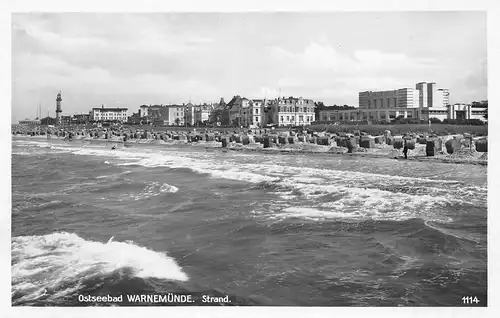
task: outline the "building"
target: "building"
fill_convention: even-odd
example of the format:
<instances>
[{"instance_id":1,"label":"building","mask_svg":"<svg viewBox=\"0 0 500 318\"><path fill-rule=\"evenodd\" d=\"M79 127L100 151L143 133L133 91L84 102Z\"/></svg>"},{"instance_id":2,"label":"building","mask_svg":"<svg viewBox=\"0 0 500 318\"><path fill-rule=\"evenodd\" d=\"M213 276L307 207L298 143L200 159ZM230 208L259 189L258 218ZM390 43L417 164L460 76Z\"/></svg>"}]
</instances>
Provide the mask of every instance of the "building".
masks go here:
<instances>
[{"instance_id":1,"label":"building","mask_svg":"<svg viewBox=\"0 0 500 318\"><path fill-rule=\"evenodd\" d=\"M421 82L416 84L416 88L419 93L419 102L418 107L425 108L427 108L429 99L428 98L428 91L427 89L428 87L426 82Z\"/></svg>"},{"instance_id":2,"label":"building","mask_svg":"<svg viewBox=\"0 0 500 318\"><path fill-rule=\"evenodd\" d=\"M383 121L388 122L400 116L410 119L419 119L422 117L420 108L398 107L400 108L380 109L363 109L359 108L342 110L321 110L319 121L325 121L346 122L349 121Z\"/></svg>"},{"instance_id":3,"label":"building","mask_svg":"<svg viewBox=\"0 0 500 318\"><path fill-rule=\"evenodd\" d=\"M251 102L252 113L251 118L251 125L257 126L258 127L262 127L266 125L267 125L267 114L266 109L268 105L269 104L267 99L252 99Z\"/></svg>"},{"instance_id":4,"label":"building","mask_svg":"<svg viewBox=\"0 0 500 318\"><path fill-rule=\"evenodd\" d=\"M442 105L446 106L450 105L450 96L449 89L444 89L442 88L437 90L440 95L442 98Z\"/></svg>"},{"instance_id":5,"label":"building","mask_svg":"<svg viewBox=\"0 0 500 318\"><path fill-rule=\"evenodd\" d=\"M60 118L59 125L66 126L72 125L73 123L72 116L70 115L66 115L68 116L61 116Z\"/></svg>"},{"instance_id":6,"label":"building","mask_svg":"<svg viewBox=\"0 0 500 318\"><path fill-rule=\"evenodd\" d=\"M93 108L90 113L90 116L91 120L98 122L107 121L113 121L126 122L127 120L127 113L128 109L126 108L105 108L103 104L101 108Z\"/></svg>"},{"instance_id":7,"label":"building","mask_svg":"<svg viewBox=\"0 0 500 318\"><path fill-rule=\"evenodd\" d=\"M133 113L132 115L128 117L127 122L129 124L137 124L137 125L142 123L143 122L143 118L140 116L140 112L136 112L138 113Z\"/></svg>"},{"instance_id":8,"label":"building","mask_svg":"<svg viewBox=\"0 0 500 318\"><path fill-rule=\"evenodd\" d=\"M85 113L83 114L76 114L72 116L72 119L75 123L80 124L84 124L89 122L90 120L91 115L90 113L86 114Z\"/></svg>"},{"instance_id":9,"label":"building","mask_svg":"<svg viewBox=\"0 0 500 318\"><path fill-rule=\"evenodd\" d=\"M26 120L21 120L18 122L20 125L35 126L39 126L41 123L41 121L37 119L32 119L34 120L28 119L24 119Z\"/></svg>"},{"instance_id":10,"label":"building","mask_svg":"<svg viewBox=\"0 0 500 318\"><path fill-rule=\"evenodd\" d=\"M436 83L433 82L429 83L425 82L421 82L416 84L416 88L419 93L419 107L426 108L438 107L439 108L445 107L450 104L449 95L449 89L439 88L441 89L436 89Z\"/></svg>"},{"instance_id":11,"label":"building","mask_svg":"<svg viewBox=\"0 0 500 318\"><path fill-rule=\"evenodd\" d=\"M185 105L166 105L162 111L162 120L164 125L175 126L182 126L186 125L185 109Z\"/></svg>"},{"instance_id":12,"label":"building","mask_svg":"<svg viewBox=\"0 0 500 318\"><path fill-rule=\"evenodd\" d=\"M465 120L478 119L482 121L488 121L485 117L487 114L487 106L481 105L475 105L460 103L456 103L452 105L448 105L444 107L434 107L427 109L423 110L423 119L428 120L434 118L438 119L442 121L446 119L451 120Z\"/></svg>"},{"instance_id":13,"label":"building","mask_svg":"<svg viewBox=\"0 0 500 318\"><path fill-rule=\"evenodd\" d=\"M202 105L198 105L194 106L194 116L193 125L204 124L208 122L210 118L211 113L214 109L213 105L204 104Z\"/></svg>"},{"instance_id":14,"label":"building","mask_svg":"<svg viewBox=\"0 0 500 318\"><path fill-rule=\"evenodd\" d=\"M367 91L359 93L359 109L379 109L402 108L413 108L418 107L418 91L411 88L402 88L397 90L381 91Z\"/></svg>"},{"instance_id":15,"label":"building","mask_svg":"<svg viewBox=\"0 0 500 318\"><path fill-rule=\"evenodd\" d=\"M314 111L315 105L313 100L307 99L290 97L286 98L280 97L269 102L270 109L268 112L268 116L267 121L269 124L273 123L279 126L296 126L309 125L316 120Z\"/></svg>"},{"instance_id":16,"label":"building","mask_svg":"<svg viewBox=\"0 0 500 318\"><path fill-rule=\"evenodd\" d=\"M448 89L436 89L436 83L421 82L416 84L415 89L411 88L401 88L396 90L380 91L367 91L359 93L359 109L334 110L330 109L320 111L320 121L365 121L369 122L374 121L383 121L388 122L401 116L408 119L427 120L429 112L440 116L448 111L447 105L449 104L450 93ZM428 110L432 107L432 111Z\"/></svg>"},{"instance_id":17,"label":"building","mask_svg":"<svg viewBox=\"0 0 500 318\"><path fill-rule=\"evenodd\" d=\"M188 104L184 105L185 109L185 123L192 126L195 125L195 107L190 101Z\"/></svg>"},{"instance_id":18,"label":"building","mask_svg":"<svg viewBox=\"0 0 500 318\"><path fill-rule=\"evenodd\" d=\"M139 116L143 118L148 117L149 113L148 111L149 107L148 105L141 105L139 111Z\"/></svg>"},{"instance_id":19,"label":"building","mask_svg":"<svg viewBox=\"0 0 500 318\"><path fill-rule=\"evenodd\" d=\"M227 104L229 125L240 127L241 126L248 127L251 122L252 110L250 106L250 100L244 97L236 95Z\"/></svg>"}]
</instances>

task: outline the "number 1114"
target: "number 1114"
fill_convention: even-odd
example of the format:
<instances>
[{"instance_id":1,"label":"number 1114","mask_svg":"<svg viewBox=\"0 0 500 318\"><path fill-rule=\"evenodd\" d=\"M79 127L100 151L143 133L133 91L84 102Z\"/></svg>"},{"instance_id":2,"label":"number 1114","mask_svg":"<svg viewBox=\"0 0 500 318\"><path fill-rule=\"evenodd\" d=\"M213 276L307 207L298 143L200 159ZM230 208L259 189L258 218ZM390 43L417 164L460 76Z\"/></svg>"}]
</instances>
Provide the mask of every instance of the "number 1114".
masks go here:
<instances>
[{"instance_id":1,"label":"number 1114","mask_svg":"<svg viewBox=\"0 0 500 318\"><path fill-rule=\"evenodd\" d=\"M476 297L469 296L465 296L461 298L463 299L462 300L463 304L478 304L479 302L478 298Z\"/></svg>"}]
</instances>

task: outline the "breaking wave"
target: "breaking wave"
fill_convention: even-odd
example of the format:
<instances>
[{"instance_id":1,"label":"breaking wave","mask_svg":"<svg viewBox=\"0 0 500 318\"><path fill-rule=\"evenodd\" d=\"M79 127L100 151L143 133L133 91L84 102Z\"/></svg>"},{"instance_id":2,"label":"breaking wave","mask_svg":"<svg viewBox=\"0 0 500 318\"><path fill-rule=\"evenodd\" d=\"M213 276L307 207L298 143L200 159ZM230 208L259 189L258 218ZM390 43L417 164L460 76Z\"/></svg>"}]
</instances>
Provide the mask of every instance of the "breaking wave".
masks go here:
<instances>
[{"instance_id":1,"label":"breaking wave","mask_svg":"<svg viewBox=\"0 0 500 318\"><path fill-rule=\"evenodd\" d=\"M170 258L166 253L156 252L137 245L130 241L120 242L111 240L107 243L86 240L73 233L59 232L40 236L21 236L12 238L12 279L13 305L36 300L49 294L48 300L54 300L77 291L89 280L104 276L110 276L121 271L128 271L130 276L141 278L155 278L174 281L185 281L189 278L176 263L174 259Z\"/></svg>"},{"instance_id":2,"label":"breaking wave","mask_svg":"<svg viewBox=\"0 0 500 318\"><path fill-rule=\"evenodd\" d=\"M486 188L469 186L460 181L452 180L443 180L428 178L403 176L299 166L274 164L270 162L260 164L254 163L249 159L235 161L235 156L243 156L240 154L214 159L213 154L181 152L161 149L111 150L107 147L86 148L78 147L72 149L73 154L112 157L111 164L124 165L137 165L147 167L167 167L171 169L186 169L213 177L251 183L251 189L264 189L273 191L276 197L289 203L285 209L270 210L279 217L300 217L311 218L354 217L359 218L369 217L377 219L396 219L421 218L425 220L436 220L442 222L451 222L451 218L447 216L436 217L434 211L441 207L458 204L486 206ZM167 184L151 183L141 193L133 195L136 201L163 193L175 193L179 189ZM293 201L300 198L300 202Z\"/></svg>"}]
</instances>

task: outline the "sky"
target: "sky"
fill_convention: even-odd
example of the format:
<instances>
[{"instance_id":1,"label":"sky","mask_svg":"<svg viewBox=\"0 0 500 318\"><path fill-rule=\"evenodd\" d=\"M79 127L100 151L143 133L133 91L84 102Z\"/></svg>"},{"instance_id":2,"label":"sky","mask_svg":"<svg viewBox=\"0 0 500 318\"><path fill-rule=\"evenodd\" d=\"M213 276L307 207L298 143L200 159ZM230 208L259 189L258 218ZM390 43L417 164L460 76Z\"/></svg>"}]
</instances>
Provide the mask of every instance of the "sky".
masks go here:
<instances>
[{"instance_id":1,"label":"sky","mask_svg":"<svg viewBox=\"0 0 500 318\"><path fill-rule=\"evenodd\" d=\"M413 86L419 81L436 82L438 88L449 88L452 103L487 99L487 69L486 14L482 12L420 12L241 13L12 13L12 121L36 117L39 103L44 116L55 116L56 95L61 89L63 115L86 113L94 106L129 107L129 113L136 112L141 104L218 102L222 96L227 102L235 95L256 99L281 95L308 98L330 104L358 106L358 92L369 90L389 90Z\"/></svg>"}]
</instances>

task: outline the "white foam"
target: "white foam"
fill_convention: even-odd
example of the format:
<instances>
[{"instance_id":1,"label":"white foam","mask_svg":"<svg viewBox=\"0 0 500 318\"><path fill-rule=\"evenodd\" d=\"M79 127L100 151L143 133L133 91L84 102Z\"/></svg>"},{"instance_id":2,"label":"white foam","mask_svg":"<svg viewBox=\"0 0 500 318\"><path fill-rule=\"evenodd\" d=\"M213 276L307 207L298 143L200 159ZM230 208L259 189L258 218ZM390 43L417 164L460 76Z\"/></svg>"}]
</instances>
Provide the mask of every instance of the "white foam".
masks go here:
<instances>
[{"instance_id":1,"label":"white foam","mask_svg":"<svg viewBox=\"0 0 500 318\"><path fill-rule=\"evenodd\" d=\"M126 268L132 269L132 276L144 278L152 277L177 281L185 281L189 278L176 263L176 262L165 253L153 251L130 242L111 241L107 243L86 240L72 233L61 232L40 236L31 236L13 237L12 242L12 286L14 294L18 292L25 295L16 302L36 299L43 294L44 289L57 290L59 296L66 295L78 290L80 282L99 276L109 275L115 271Z\"/></svg>"},{"instance_id":2,"label":"white foam","mask_svg":"<svg viewBox=\"0 0 500 318\"><path fill-rule=\"evenodd\" d=\"M281 215L285 215L294 217L317 218L355 218L361 215L354 213L347 213L332 211L327 211L309 207L289 207L282 210Z\"/></svg>"},{"instance_id":3,"label":"white foam","mask_svg":"<svg viewBox=\"0 0 500 318\"><path fill-rule=\"evenodd\" d=\"M34 154L30 152L18 151L20 152L12 151L12 155L27 156Z\"/></svg>"},{"instance_id":4,"label":"white foam","mask_svg":"<svg viewBox=\"0 0 500 318\"><path fill-rule=\"evenodd\" d=\"M72 150L75 154L114 157L113 164L126 165L138 165L149 167L187 168L194 172L211 175L212 177L247 182L256 184L266 182L275 184L280 191L274 192L284 200L290 201L298 198L315 201L315 208L321 211L325 209L332 213L361 212L372 216L402 218L426 216L432 219L431 215L436 208L448 204L470 202L486 204L486 192L477 194L482 189L464 188L459 181L388 175L364 172L334 170L291 165L263 163L245 163L241 158L251 159L252 155L242 154L232 154L223 158L214 158L214 154L195 152L180 152L157 149L123 149L110 151L107 147L95 148L76 148ZM140 193L133 196L137 200L168 192L175 193L178 189L169 185L156 183L148 186ZM333 198L325 203L329 196Z\"/></svg>"},{"instance_id":5,"label":"white foam","mask_svg":"<svg viewBox=\"0 0 500 318\"><path fill-rule=\"evenodd\" d=\"M150 182L145 188L142 192L135 194L136 193L130 194L126 194L122 196L128 198L130 198L129 197L135 200L140 200L145 199L165 193L174 193L178 192L179 189L175 186L171 185L167 183L160 184L159 182Z\"/></svg>"}]
</instances>

